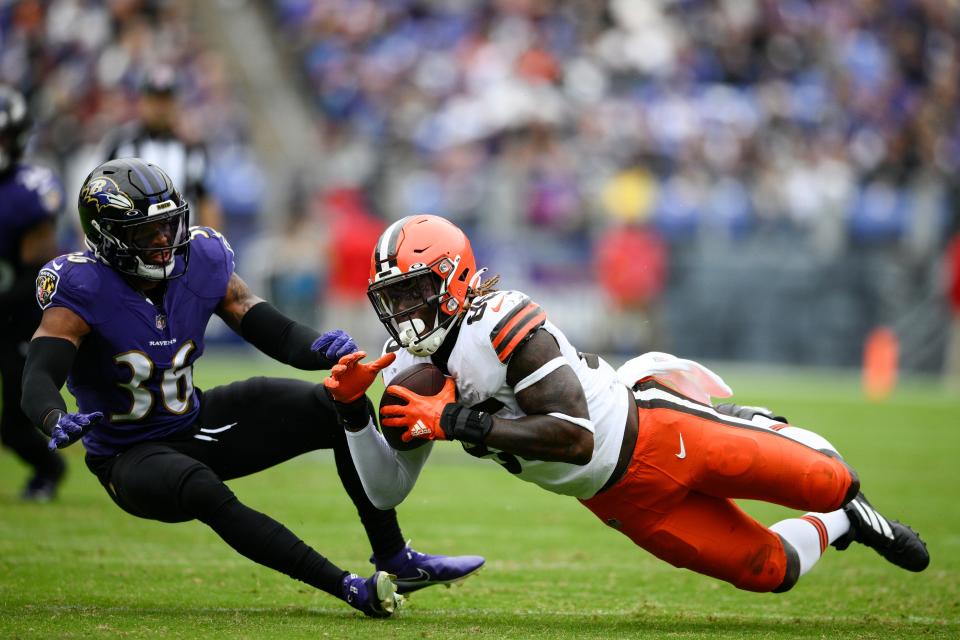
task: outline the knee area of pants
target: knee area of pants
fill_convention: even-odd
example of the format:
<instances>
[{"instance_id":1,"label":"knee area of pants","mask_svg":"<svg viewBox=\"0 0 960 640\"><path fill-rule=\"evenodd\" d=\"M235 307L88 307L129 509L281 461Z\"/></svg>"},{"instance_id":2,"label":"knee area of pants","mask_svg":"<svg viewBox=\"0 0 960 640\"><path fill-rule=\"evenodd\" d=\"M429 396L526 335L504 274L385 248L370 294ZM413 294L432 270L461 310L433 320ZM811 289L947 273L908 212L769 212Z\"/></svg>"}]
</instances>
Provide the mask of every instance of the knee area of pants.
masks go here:
<instances>
[{"instance_id":1,"label":"knee area of pants","mask_svg":"<svg viewBox=\"0 0 960 640\"><path fill-rule=\"evenodd\" d=\"M802 488L803 496L812 509L822 511L829 511L839 508L855 497L859 490L859 480L857 474L847 465L839 460L825 458L811 463L806 472ZM849 480L849 485L844 488Z\"/></svg>"},{"instance_id":2,"label":"knee area of pants","mask_svg":"<svg viewBox=\"0 0 960 640\"><path fill-rule=\"evenodd\" d=\"M843 499L841 506L846 505L857 496L860 490L860 482L859 477L855 470L848 465L845 465L851 479L850 485Z\"/></svg>"},{"instance_id":3,"label":"knee area of pants","mask_svg":"<svg viewBox=\"0 0 960 640\"><path fill-rule=\"evenodd\" d=\"M845 469L848 473L850 478L850 485L842 501L840 506L844 506L858 495L860 488L860 481L857 473L840 455L837 451L829 449L819 449L820 452L842 464Z\"/></svg>"},{"instance_id":4,"label":"knee area of pants","mask_svg":"<svg viewBox=\"0 0 960 640\"><path fill-rule=\"evenodd\" d=\"M787 550L787 545L781 546L774 543L760 545L747 557L743 559L743 570L733 584L739 589L757 592L778 592L790 589L799 577L799 560L794 549ZM792 561L790 551L794 552Z\"/></svg>"},{"instance_id":5,"label":"knee area of pants","mask_svg":"<svg viewBox=\"0 0 960 640\"><path fill-rule=\"evenodd\" d=\"M198 464L184 472L179 491L181 504L184 511L195 517L201 518L213 512L224 504L236 499L231 490L215 475L211 469L203 465Z\"/></svg>"}]
</instances>

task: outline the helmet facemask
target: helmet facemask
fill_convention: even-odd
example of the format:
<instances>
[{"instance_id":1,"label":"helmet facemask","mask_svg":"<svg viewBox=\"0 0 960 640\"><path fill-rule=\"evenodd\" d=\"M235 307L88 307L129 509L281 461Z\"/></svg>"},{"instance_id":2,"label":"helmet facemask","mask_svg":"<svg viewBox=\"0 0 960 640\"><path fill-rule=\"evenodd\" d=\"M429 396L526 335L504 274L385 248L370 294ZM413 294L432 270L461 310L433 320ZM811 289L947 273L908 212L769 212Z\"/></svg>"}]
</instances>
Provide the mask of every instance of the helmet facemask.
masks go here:
<instances>
[{"instance_id":1,"label":"helmet facemask","mask_svg":"<svg viewBox=\"0 0 960 640\"><path fill-rule=\"evenodd\" d=\"M91 225L99 234L98 242L87 242L88 246L101 258L125 274L152 281L161 281L175 278L184 274L189 256L189 206L185 203L179 207L166 212L129 222L101 221L91 221ZM176 258L179 254L183 256L183 268L177 269Z\"/></svg>"},{"instance_id":2,"label":"helmet facemask","mask_svg":"<svg viewBox=\"0 0 960 640\"><path fill-rule=\"evenodd\" d=\"M459 256L454 262L445 257L429 265L415 265L406 273L386 278L369 286L368 295L382 323L396 341L414 355L422 357L431 355L439 349L450 329L462 315L462 303L449 293L449 281L456 273ZM447 274L445 279L441 274Z\"/></svg>"}]
</instances>

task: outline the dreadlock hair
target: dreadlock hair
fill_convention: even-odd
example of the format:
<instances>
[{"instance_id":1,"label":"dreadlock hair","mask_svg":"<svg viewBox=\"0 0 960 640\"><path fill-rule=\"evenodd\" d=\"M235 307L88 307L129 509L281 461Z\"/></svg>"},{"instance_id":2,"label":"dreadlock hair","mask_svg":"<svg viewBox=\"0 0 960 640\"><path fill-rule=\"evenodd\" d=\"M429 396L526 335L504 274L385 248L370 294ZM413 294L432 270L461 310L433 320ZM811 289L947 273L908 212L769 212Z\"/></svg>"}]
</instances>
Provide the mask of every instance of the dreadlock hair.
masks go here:
<instances>
[{"instance_id":1,"label":"dreadlock hair","mask_svg":"<svg viewBox=\"0 0 960 640\"><path fill-rule=\"evenodd\" d=\"M465 307L465 311L469 309L472 305L473 300L475 299L497 291L496 286L500 282L501 276L497 274L488 279L481 281L477 286L470 289L467 295Z\"/></svg>"}]
</instances>

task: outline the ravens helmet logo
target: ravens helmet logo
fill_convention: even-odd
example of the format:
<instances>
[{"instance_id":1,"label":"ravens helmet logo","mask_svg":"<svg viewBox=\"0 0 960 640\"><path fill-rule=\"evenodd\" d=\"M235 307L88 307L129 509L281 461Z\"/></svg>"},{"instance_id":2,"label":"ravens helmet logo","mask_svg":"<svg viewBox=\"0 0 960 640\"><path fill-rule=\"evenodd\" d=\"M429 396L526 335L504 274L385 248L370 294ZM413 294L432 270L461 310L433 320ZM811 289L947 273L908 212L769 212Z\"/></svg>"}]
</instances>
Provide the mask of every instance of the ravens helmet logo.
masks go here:
<instances>
[{"instance_id":1,"label":"ravens helmet logo","mask_svg":"<svg viewBox=\"0 0 960 640\"><path fill-rule=\"evenodd\" d=\"M84 203L94 205L99 213L106 206L127 211L129 215L135 215L140 212L135 208L133 201L130 196L123 192L113 180L103 175L89 181L84 187L81 197Z\"/></svg>"}]
</instances>

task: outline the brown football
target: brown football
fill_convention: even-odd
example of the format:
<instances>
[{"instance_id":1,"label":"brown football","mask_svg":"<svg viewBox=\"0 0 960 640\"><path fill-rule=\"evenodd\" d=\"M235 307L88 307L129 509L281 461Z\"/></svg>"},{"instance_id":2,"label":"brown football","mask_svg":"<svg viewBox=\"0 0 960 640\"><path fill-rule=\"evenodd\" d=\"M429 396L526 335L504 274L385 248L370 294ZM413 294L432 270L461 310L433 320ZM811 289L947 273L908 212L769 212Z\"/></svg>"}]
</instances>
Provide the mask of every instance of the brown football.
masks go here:
<instances>
[{"instance_id":1,"label":"brown football","mask_svg":"<svg viewBox=\"0 0 960 640\"><path fill-rule=\"evenodd\" d=\"M391 380L390 385L402 386L422 396L434 396L442 390L446 377L440 369L431 363L418 363L401 371ZM386 440L396 450L410 450L423 445L427 440L415 438L408 442L402 442L401 437L405 430L397 427L381 426L381 430ZM384 392L380 401L380 409L386 406L396 404L406 404L405 400ZM380 420L384 419L381 413Z\"/></svg>"}]
</instances>

